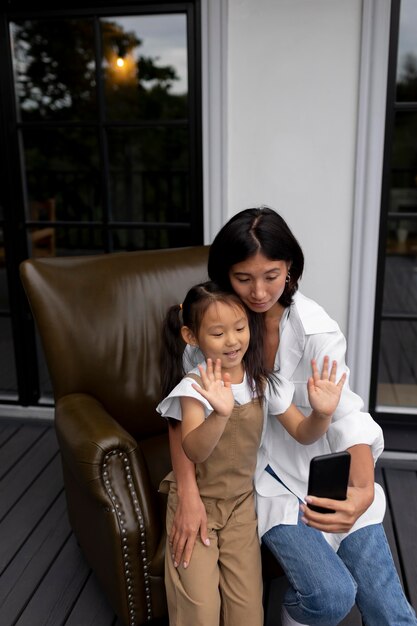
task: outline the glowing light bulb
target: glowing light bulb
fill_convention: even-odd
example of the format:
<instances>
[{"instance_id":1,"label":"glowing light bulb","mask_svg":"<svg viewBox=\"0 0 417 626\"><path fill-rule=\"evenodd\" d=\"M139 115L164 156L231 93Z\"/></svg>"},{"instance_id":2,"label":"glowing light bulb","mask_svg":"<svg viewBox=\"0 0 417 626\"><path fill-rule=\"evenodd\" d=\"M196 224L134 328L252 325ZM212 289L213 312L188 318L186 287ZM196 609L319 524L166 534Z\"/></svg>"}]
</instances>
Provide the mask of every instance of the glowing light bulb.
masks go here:
<instances>
[{"instance_id":1,"label":"glowing light bulb","mask_svg":"<svg viewBox=\"0 0 417 626\"><path fill-rule=\"evenodd\" d=\"M123 67L125 63L124 59L122 57L118 57L116 63L119 68Z\"/></svg>"}]
</instances>

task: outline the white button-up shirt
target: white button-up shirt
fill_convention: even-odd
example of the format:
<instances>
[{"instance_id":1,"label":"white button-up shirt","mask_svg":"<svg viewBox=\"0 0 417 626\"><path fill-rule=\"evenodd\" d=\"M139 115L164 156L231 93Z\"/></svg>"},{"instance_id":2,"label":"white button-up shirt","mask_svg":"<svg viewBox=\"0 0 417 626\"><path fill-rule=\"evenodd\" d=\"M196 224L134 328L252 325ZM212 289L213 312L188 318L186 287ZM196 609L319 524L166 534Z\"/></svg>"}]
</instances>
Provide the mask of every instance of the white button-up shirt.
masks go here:
<instances>
[{"instance_id":1,"label":"white button-up shirt","mask_svg":"<svg viewBox=\"0 0 417 626\"><path fill-rule=\"evenodd\" d=\"M339 403L326 434L313 444L305 445L298 443L272 414L266 415L254 481L255 485L258 520L258 531L260 537L272 527L281 523L297 524L300 501L307 495L308 477L310 461L314 456L342 451L357 444L370 445L375 462L383 450L384 444L382 430L369 414L363 411L363 400L349 388L349 370L345 361L346 341L337 323L314 301L297 292L293 303L284 313L280 326L280 341L275 363L275 370L294 385L293 403L306 415L312 411L308 399L307 381L311 373L311 359L315 359L320 369L325 355L329 356L330 362L337 360L337 378L346 372L347 376ZM381 522L385 512L385 496L381 486L375 483L375 495L373 503L356 522L350 532L368 525ZM199 349L187 346L184 356L184 370L189 371L204 358ZM328 542L336 549L346 534L324 533ZM269 464L284 485L280 483L264 469ZM272 398L266 393L265 411L272 406Z\"/></svg>"},{"instance_id":2,"label":"white button-up shirt","mask_svg":"<svg viewBox=\"0 0 417 626\"><path fill-rule=\"evenodd\" d=\"M272 527L282 523L296 525L299 511L299 500L303 500L307 494L309 466L312 457L344 450L356 444L370 445L375 462L383 450L383 437L381 428L368 413L364 412L362 399L350 389L347 378L340 401L326 434L316 442L308 446L297 443L273 416L268 416L259 452L255 481L259 533L260 537ZM280 327L280 345L276 356L275 367L286 378L294 384L295 391L293 401L303 413L308 414L312 411L308 401L307 381L311 373L311 360L315 358L320 369L324 356L329 356L330 362L336 359L338 366L338 379L345 371L349 378L349 370L345 362L346 341L337 324L317 303L297 292L293 305L286 310ZM376 484L374 502L357 521L350 532L371 524L381 522L385 512L385 496L381 487ZM336 549L346 534L325 534L327 540ZM264 470L268 463L287 488Z\"/></svg>"}]
</instances>

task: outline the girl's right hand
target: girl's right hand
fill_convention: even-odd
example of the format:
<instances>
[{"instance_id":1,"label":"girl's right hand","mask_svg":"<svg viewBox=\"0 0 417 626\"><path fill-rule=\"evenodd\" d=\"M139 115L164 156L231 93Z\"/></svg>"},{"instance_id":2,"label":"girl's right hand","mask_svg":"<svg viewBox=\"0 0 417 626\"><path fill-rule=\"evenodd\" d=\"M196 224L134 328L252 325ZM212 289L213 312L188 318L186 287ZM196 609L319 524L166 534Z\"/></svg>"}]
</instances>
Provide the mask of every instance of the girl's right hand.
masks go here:
<instances>
[{"instance_id":1,"label":"girl's right hand","mask_svg":"<svg viewBox=\"0 0 417 626\"><path fill-rule=\"evenodd\" d=\"M227 372L222 376L221 365L221 360L217 358L214 368L212 360L208 357L205 370L202 365L198 365L202 382L202 386L195 384L192 385L194 389L200 393L211 405L216 413L219 417L229 418L234 406L234 399L231 387L230 376Z\"/></svg>"},{"instance_id":2,"label":"girl's right hand","mask_svg":"<svg viewBox=\"0 0 417 626\"><path fill-rule=\"evenodd\" d=\"M206 510L197 490L196 493L178 496L178 502L169 539L171 554L175 567L178 567L180 563L185 569L190 562L195 543L199 532L202 543L207 546L210 544L207 531L207 517Z\"/></svg>"}]
</instances>

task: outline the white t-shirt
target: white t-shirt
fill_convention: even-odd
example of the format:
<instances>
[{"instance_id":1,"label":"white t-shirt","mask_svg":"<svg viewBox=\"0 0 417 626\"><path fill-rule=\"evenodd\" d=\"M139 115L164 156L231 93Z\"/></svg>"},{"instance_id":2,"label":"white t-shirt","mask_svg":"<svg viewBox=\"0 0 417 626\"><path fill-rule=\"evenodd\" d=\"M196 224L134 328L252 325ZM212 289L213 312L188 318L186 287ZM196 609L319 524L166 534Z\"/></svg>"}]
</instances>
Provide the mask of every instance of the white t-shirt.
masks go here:
<instances>
[{"instance_id":1,"label":"white t-shirt","mask_svg":"<svg viewBox=\"0 0 417 626\"><path fill-rule=\"evenodd\" d=\"M192 386L196 381L192 378L185 376L166 398L160 402L156 410L164 417L182 420L181 406L180 401L180 397L191 397L195 398L201 402L204 408L206 419L213 410L213 408L207 400L197 391ZM273 416L281 414L285 412L291 404L294 392L294 388L293 384L280 375L276 375L276 380L275 389L268 385L265 391L264 400L264 416L268 415ZM236 404L241 405L249 403L256 395L255 390L251 389L249 385L245 374L242 383L236 384L232 384L231 387ZM200 375L198 368L194 367L189 373Z\"/></svg>"}]
</instances>

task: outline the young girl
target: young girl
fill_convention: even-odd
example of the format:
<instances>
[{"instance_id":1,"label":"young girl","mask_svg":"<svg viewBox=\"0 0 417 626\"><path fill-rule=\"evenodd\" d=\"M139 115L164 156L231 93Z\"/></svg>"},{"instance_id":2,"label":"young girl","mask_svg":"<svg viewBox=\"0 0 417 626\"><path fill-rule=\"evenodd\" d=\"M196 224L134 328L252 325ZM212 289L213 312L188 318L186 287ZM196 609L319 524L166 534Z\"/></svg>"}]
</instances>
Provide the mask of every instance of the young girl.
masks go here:
<instances>
[{"instance_id":1,"label":"young girl","mask_svg":"<svg viewBox=\"0 0 417 626\"><path fill-rule=\"evenodd\" d=\"M314 360L311 365L313 373L308 382L308 395L313 410L307 419L292 403L293 385L281 377L269 381L261 353L263 326L258 324L255 316L250 316L240 299L236 295L222 291L212 281L192 287L181 306L170 307L164 325L164 348L161 361L163 394L169 394L156 409L165 417L180 421L182 445L187 455L196 465L197 484L207 512L209 531L209 546L197 542L190 563L180 566L172 561L169 544L166 553L166 588L171 626L240 626L244 624L263 626L261 563L253 494L253 477L264 424L264 405L299 442L309 444L324 434L339 400L345 376L336 384L336 362L329 370L327 357L320 377ZM183 379L182 361L185 344L199 348L206 359L206 367L200 365ZM169 489L167 516L167 534L169 538L177 503L176 483L172 472L162 484Z\"/></svg>"}]
</instances>

